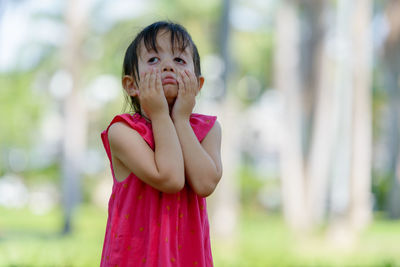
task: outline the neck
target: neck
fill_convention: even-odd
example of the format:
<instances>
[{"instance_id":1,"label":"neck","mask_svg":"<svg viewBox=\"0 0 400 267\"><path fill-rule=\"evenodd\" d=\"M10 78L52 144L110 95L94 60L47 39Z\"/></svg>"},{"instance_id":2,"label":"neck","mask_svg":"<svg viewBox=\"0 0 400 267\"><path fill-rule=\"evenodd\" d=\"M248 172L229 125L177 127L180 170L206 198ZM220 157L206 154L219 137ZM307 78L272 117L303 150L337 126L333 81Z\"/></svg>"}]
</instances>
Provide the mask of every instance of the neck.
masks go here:
<instances>
[{"instance_id":1,"label":"neck","mask_svg":"<svg viewBox=\"0 0 400 267\"><path fill-rule=\"evenodd\" d=\"M144 118L149 122L151 122L150 118L149 118L145 112L141 109L141 113L140 111L142 117ZM169 107L169 114L170 116L175 102L175 101L173 103L168 105Z\"/></svg>"},{"instance_id":2,"label":"neck","mask_svg":"<svg viewBox=\"0 0 400 267\"><path fill-rule=\"evenodd\" d=\"M141 113L140 111L142 117L143 117L146 121L151 122L150 118L148 117L146 113L142 110L141 109Z\"/></svg>"}]
</instances>

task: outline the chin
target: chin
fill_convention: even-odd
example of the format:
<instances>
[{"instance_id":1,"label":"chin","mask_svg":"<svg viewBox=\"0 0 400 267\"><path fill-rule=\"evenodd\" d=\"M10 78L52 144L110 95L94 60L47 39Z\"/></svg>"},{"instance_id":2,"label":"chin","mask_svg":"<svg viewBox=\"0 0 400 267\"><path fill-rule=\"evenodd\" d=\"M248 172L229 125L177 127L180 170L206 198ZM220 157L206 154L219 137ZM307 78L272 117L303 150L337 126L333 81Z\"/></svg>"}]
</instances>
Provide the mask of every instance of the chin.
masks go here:
<instances>
[{"instance_id":1,"label":"chin","mask_svg":"<svg viewBox=\"0 0 400 267\"><path fill-rule=\"evenodd\" d=\"M178 93L178 86L176 85L168 84L164 86L163 85L164 93L167 99L172 98L176 98Z\"/></svg>"},{"instance_id":2,"label":"chin","mask_svg":"<svg viewBox=\"0 0 400 267\"><path fill-rule=\"evenodd\" d=\"M167 101L169 108L170 112L172 110L172 106L173 107L176 100L176 98L171 98L173 99L169 98L171 99L167 99Z\"/></svg>"}]
</instances>

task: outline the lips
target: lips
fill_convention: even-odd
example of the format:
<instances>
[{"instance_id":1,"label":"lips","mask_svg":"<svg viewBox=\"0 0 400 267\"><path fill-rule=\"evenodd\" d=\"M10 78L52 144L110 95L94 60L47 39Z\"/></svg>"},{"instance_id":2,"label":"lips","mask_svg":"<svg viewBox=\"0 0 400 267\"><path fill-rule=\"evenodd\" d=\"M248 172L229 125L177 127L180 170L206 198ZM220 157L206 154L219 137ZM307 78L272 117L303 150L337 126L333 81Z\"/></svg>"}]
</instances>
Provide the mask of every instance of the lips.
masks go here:
<instances>
[{"instance_id":1,"label":"lips","mask_svg":"<svg viewBox=\"0 0 400 267\"><path fill-rule=\"evenodd\" d=\"M171 84L172 84L176 85L177 83L176 79L172 76L168 76L170 75L167 76L162 79L162 85Z\"/></svg>"}]
</instances>

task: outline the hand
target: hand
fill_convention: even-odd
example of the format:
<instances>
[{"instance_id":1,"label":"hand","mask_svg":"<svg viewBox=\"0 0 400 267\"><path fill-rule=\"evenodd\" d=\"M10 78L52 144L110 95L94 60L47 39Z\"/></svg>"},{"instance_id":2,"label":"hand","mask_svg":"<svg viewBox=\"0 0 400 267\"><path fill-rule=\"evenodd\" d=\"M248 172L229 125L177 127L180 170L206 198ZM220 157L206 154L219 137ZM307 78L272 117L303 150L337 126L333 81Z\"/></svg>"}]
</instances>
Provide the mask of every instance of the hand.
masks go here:
<instances>
[{"instance_id":1,"label":"hand","mask_svg":"<svg viewBox=\"0 0 400 267\"><path fill-rule=\"evenodd\" d=\"M172 109L171 116L173 120L180 119L185 119L189 120L191 114L195 105L195 98L199 90L199 84L197 78L193 72L186 70L181 72L177 74L178 88L178 93L177 98Z\"/></svg>"},{"instance_id":2,"label":"hand","mask_svg":"<svg viewBox=\"0 0 400 267\"><path fill-rule=\"evenodd\" d=\"M152 116L164 113L168 114L169 110L168 105L164 93L161 80L161 75L159 70L151 69L151 70L140 75L139 87L139 91L138 95L140 103L142 109L145 113L151 119Z\"/></svg>"}]
</instances>

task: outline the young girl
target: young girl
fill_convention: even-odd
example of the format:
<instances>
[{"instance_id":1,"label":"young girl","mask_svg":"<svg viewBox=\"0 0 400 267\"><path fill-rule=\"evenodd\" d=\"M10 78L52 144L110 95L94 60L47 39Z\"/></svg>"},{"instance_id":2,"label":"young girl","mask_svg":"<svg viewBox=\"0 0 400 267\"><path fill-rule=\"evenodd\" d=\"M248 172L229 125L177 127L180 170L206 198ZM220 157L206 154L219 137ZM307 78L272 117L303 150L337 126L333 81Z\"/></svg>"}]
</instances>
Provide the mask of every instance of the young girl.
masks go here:
<instances>
[{"instance_id":1,"label":"young girl","mask_svg":"<svg viewBox=\"0 0 400 267\"><path fill-rule=\"evenodd\" d=\"M114 182L108 208L108 218L101 262L101 266L213 266L210 243L208 218L205 198L213 192L222 175L222 168L220 154L221 130L215 116L209 116L192 113L196 96L204 82L200 69L200 58L196 47L187 31L181 25L168 22L156 22L143 29L136 37L127 49L124 60L122 84L136 113L119 115L114 118L108 127L101 135L103 143L109 159Z\"/></svg>"}]
</instances>

